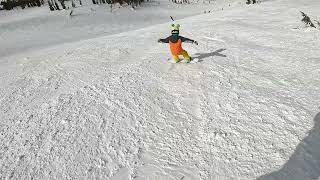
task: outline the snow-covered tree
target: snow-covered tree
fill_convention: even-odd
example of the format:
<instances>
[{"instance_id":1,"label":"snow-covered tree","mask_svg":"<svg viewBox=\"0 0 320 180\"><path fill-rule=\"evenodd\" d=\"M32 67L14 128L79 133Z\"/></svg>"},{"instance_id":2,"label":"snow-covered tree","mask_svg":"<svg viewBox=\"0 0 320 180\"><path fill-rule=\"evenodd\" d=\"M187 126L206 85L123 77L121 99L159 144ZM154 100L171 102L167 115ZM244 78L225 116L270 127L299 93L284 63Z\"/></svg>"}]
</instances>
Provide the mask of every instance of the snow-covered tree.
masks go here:
<instances>
[{"instance_id":1,"label":"snow-covered tree","mask_svg":"<svg viewBox=\"0 0 320 180\"><path fill-rule=\"evenodd\" d=\"M60 3L63 9L66 9L65 2L65 0L60 0Z\"/></svg>"},{"instance_id":2,"label":"snow-covered tree","mask_svg":"<svg viewBox=\"0 0 320 180\"><path fill-rule=\"evenodd\" d=\"M190 1L188 0L173 0L171 1L177 4L187 4L188 3L189 5Z\"/></svg>"},{"instance_id":3,"label":"snow-covered tree","mask_svg":"<svg viewBox=\"0 0 320 180\"><path fill-rule=\"evenodd\" d=\"M53 4L52 4L51 0L48 0L48 3L50 11L54 11L55 9Z\"/></svg>"},{"instance_id":4,"label":"snow-covered tree","mask_svg":"<svg viewBox=\"0 0 320 180\"><path fill-rule=\"evenodd\" d=\"M57 2L55 1L57 0L53 0L53 4L55 8L55 10L60 10L60 8Z\"/></svg>"},{"instance_id":5,"label":"snow-covered tree","mask_svg":"<svg viewBox=\"0 0 320 180\"><path fill-rule=\"evenodd\" d=\"M317 23L319 30L320 28L320 22L316 20L314 21Z\"/></svg>"},{"instance_id":6,"label":"snow-covered tree","mask_svg":"<svg viewBox=\"0 0 320 180\"><path fill-rule=\"evenodd\" d=\"M33 7L37 6L39 7L44 4L42 0L4 0L6 1L1 1L1 5L3 6L3 9L7 10L11 10L16 7L20 7L19 6L23 9L26 7Z\"/></svg>"},{"instance_id":7,"label":"snow-covered tree","mask_svg":"<svg viewBox=\"0 0 320 180\"><path fill-rule=\"evenodd\" d=\"M305 22L305 24L307 27L311 27L316 28L316 27L312 22L309 16L307 16L304 12L300 11L303 17L303 19L301 20L304 24Z\"/></svg>"},{"instance_id":8,"label":"snow-covered tree","mask_svg":"<svg viewBox=\"0 0 320 180\"><path fill-rule=\"evenodd\" d=\"M246 4L254 4L258 2L255 0L247 0Z\"/></svg>"}]
</instances>

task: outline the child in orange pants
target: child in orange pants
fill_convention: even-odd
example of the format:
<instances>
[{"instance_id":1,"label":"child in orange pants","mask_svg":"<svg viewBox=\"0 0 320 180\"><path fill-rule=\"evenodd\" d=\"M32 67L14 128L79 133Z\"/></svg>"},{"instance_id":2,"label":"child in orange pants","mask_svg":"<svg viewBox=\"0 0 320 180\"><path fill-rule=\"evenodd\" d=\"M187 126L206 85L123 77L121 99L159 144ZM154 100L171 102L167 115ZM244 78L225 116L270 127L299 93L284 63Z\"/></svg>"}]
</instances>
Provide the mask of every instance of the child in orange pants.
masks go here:
<instances>
[{"instance_id":1,"label":"child in orange pants","mask_svg":"<svg viewBox=\"0 0 320 180\"><path fill-rule=\"evenodd\" d=\"M191 58L188 54L182 47L182 42L193 43L197 45L198 45L197 41L180 36L179 35L179 29L180 25L178 24L172 24L171 27L171 33L172 35L164 39L159 39L158 42L161 43L169 43L170 45L170 49L172 56L174 62L177 63L179 60L179 55L182 55L187 62L190 62Z\"/></svg>"}]
</instances>

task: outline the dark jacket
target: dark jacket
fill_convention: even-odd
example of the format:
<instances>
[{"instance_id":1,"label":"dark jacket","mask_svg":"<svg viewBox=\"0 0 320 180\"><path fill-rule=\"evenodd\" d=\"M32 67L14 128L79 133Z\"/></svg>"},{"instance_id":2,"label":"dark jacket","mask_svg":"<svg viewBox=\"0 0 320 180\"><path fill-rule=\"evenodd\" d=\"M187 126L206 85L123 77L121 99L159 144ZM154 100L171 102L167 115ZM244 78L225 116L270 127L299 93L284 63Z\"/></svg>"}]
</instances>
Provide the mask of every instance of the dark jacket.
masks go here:
<instances>
[{"instance_id":1,"label":"dark jacket","mask_svg":"<svg viewBox=\"0 0 320 180\"><path fill-rule=\"evenodd\" d=\"M196 42L194 40L187 38L186 38L182 36L176 35L178 36L172 35L164 39L159 39L159 42L165 43L169 43L169 41L173 43L176 43L180 38L182 42L192 43Z\"/></svg>"}]
</instances>

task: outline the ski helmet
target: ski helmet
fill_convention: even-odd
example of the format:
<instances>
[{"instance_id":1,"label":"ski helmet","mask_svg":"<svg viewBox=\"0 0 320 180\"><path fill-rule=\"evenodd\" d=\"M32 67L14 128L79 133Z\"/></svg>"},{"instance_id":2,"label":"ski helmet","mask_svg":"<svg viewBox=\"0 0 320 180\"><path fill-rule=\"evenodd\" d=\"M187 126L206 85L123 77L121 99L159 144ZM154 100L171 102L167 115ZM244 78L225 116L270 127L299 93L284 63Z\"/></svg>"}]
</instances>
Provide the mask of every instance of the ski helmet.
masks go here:
<instances>
[{"instance_id":1,"label":"ski helmet","mask_svg":"<svg viewBox=\"0 0 320 180\"><path fill-rule=\"evenodd\" d=\"M179 24L171 24L170 29L171 27L171 33L174 34L179 34L179 30L180 26Z\"/></svg>"}]
</instances>

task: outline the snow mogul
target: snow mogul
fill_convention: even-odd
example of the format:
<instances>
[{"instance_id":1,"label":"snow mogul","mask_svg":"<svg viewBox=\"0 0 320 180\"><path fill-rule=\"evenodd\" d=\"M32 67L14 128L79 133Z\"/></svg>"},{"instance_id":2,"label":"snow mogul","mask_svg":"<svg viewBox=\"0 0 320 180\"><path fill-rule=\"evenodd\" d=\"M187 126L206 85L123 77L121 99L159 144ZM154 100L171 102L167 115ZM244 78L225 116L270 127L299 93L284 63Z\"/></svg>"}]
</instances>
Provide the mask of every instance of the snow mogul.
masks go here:
<instances>
[{"instance_id":1,"label":"snow mogul","mask_svg":"<svg viewBox=\"0 0 320 180\"><path fill-rule=\"evenodd\" d=\"M187 51L182 48L182 42L191 43L198 45L198 42L194 40L179 36L179 31L180 25L178 24L172 24L171 27L171 36L168 37L164 39L159 39L158 42L161 43L169 43L170 45L170 49L172 56L173 61L176 63L179 61L179 55L182 55L187 62L188 64L191 60L191 58L189 55Z\"/></svg>"}]
</instances>

